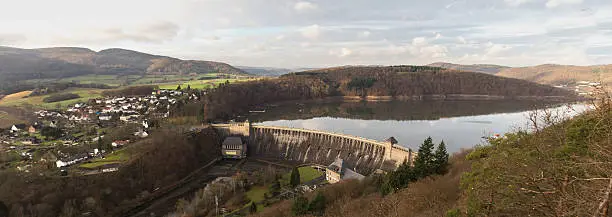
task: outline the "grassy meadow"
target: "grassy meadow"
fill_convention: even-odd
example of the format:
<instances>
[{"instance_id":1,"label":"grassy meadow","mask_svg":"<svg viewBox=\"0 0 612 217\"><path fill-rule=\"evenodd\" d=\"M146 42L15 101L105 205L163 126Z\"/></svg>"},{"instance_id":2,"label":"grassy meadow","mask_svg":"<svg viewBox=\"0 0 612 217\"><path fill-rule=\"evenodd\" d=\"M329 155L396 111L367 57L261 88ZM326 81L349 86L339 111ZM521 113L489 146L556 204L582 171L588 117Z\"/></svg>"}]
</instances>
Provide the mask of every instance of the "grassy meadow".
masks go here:
<instances>
[{"instance_id":1,"label":"grassy meadow","mask_svg":"<svg viewBox=\"0 0 612 217\"><path fill-rule=\"evenodd\" d=\"M37 108L43 108L47 109L60 108L65 108L70 105L75 104L79 102L86 102L90 99L101 97L102 89L92 89L76 88L74 89L70 88L68 89L57 93L72 93L76 94L80 96L80 98L68 100L58 102L46 103L42 101L50 95L33 96L29 97L30 91L25 91L9 95L4 98L0 101L0 106L7 107L14 107Z\"/></svg>"}]
</instances>

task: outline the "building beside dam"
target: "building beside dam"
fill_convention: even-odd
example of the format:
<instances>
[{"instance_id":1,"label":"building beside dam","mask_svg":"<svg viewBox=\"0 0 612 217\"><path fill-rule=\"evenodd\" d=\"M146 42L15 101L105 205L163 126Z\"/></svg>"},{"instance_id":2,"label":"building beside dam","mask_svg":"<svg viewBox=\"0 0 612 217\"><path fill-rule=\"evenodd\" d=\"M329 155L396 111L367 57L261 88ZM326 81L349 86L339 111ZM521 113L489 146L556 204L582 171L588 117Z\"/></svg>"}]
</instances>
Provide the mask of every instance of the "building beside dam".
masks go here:
<instances>
[{"instance_id":1,"label":"building beside dam","mask_svg":"<svg viewBox=\"0 0 612 217\"><path fill-rule=\"evenodd\" d=\"M382 142L354 136L314 130L284 127L253 125L247 121L224 124L213 124L212 126L222 137L237 136L247 143L248 155L266 158L271 158L323 165L329 165L338 159L343 159L344 166L358 173L367 175L378 169L389 171L394 169L405 161L412 163L416 155L411 149L398 145L396 140L392 138Z\"/></svg>"}]
</instances>

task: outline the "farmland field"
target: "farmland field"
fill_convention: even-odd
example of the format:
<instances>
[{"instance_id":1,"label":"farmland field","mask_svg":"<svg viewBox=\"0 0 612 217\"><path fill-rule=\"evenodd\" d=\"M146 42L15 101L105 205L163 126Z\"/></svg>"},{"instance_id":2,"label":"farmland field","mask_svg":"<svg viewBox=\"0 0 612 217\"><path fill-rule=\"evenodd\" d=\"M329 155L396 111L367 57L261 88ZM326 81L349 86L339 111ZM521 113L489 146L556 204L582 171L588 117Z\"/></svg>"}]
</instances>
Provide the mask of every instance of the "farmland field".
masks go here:
<instances>
[{"instance_id":1,"label":"farmland field","mask_svg":"<svg viewBox=\"0 0 612 217\"><path fill-rule=\"evenodd\" d=\"M181 82L164 83L158 84L159 88L162 89L176 89L180 84L182 89L183 88L187 88L187 86L189 86L193 89L202 89L213 88L217 86L222 83L225 83L226 81L231 83L248 81L253 79L212 79L208 80L193 80Z\"/></svg>"},{"instance_id":2,"label":"farmland field","mask_svg":"<svg viewBox=\"0 0 612 217\"><path fill-rule=\"evenodd\" d=\"M59 80L59 82L77 82L83 84L92 84L90 83L105 84L111 86L119 86L119 85L127 83L127 78L129 78L125 76L105 75L83 75L85 76L70 77Z\"/></svg>"},{"instance_id":3,"label":"farmland field","mask_svg":"<svg viewBox=\"0 0 612 217\"><path fill-rule=\"evenodd\" d=\"M72 104L80 102L85 102L91 99L101 97L102 89L89 89L79 88L77 89L68 89L58 93L72 93L76 94L80 96L80 98L62 101L58 102L48 103L43 102L43 99L49 96L49 95L34 96L30 97L26 97L32 91L25 91L18 93L9 95L4 98L0 101L0 106L16 106L21 107L46 108L48 109L53 108L64 108Z\"/></svg>"}]
</instances>

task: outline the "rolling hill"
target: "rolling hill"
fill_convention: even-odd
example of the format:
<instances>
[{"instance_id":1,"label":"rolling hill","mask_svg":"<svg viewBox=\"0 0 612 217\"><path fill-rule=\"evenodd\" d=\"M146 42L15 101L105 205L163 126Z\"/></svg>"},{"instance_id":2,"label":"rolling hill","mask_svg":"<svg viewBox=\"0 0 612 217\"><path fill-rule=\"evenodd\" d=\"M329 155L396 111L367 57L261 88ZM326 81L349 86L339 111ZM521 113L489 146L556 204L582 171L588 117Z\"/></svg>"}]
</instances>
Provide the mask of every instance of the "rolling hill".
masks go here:
<instances>
[{"instance_id":1,"label":"rolling hill","mask_svg":"<svg viewBox=\"0 0 612 217\"><path fill-rule=\"evenodd\" d=\"M529 67L508 68L500 71L495 75L506 77L517 78L531 81L544 84L558 85L563 84L574 84L579 81L588 81L599 82L599 81L608 86L612 86L612 65L584 66L558 65L547 64L541 65Z\"/></svg>"},{"instance_id":2,"label":"rolling hill","mask_svg":"<svg viewBox=\"0 0 612 217\"><path fill-rule=\"evenodd\" d=\"M114 75L172 74L181 75L194 73L199 74L214 73L237 74L248 74L243 71L225 63L208 61L185 60L164 56L154 55L130 50L115 48L103 50L96 52L87 48L63 47L32 49L24 49L0 46L0 79L7 81L16 81L32 79L54 79L87 75L93 74Z\"/></svg>"},{"instance_id":3,"label":"rolling hill","mask_svg":"<svg viewBox=\"0 0 612 217\"><path fill-rule=\"evenodd\" d=\"M272 77L276 77L293 72L312 70L316 68L284 68L266 67L262 67L242 66L238 66L236 67L250 74L259 76Z\"/></svg>"},{"instance_id":4,"label":"rolling hill","mask_svg":"<svg viewBox=\"0 0 612 217\"><path fill-rule=\"evenodd\" d=\"M545 64L536 66L522 67L511 67L495 65L482 64L466 65L439 62L427 65L430 66L466 71L480 72L505 77L522 79L542 84L555 85L572 85L579 81L601 82L608 86L612 86L612 65L577 66L567 65Z\"/></svg>"}]
</instances>

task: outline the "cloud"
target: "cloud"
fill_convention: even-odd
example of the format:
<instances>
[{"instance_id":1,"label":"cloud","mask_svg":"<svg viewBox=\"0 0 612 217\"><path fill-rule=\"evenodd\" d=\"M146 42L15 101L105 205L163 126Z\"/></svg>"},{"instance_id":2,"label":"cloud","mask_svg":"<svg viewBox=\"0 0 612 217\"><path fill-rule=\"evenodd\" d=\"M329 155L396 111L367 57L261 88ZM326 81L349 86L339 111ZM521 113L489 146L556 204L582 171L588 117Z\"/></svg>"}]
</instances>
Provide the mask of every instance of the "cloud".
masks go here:
<instances>
[{"instance_id":1,"label":"cloud","mask_svg":"<svg viewBox=\"0 0 612 217\"><path fill-rule=\"evenodd\" d=\"M18 44L27 40L27 39L24 35L18 34L10 34L8 33L4 34L0 33L0 46L3 45L11 45Z\"/></svg>"},{"instance_id":2,"label":"cloud","mask_svg":"<svg viewBox=\"0 0 612 217\"><path fill-rule=\"evenodd\" d=\"M462 36L457 36L457 41L462 44L467 44L467 43L466 39Z\"/></svg>"},{"instance_id":3,"label":"cloud","mask_svg":"<svg viewBox=\"0 0 612 217\"><path fill-rule=\"evenodd\" d=\"M112 28L103 30L100 34L99 40L122 41L147 42L161 42L171 40L178 34L179 28L176 24L163 22L165 23L156 23L149 25L137 28L127 30L122 28Z\"/></svg>"},{"instance_id":4,"label":"cloud","mask_svg":"<svg viewBox=\"0 0 612 217\"><path fill-rule=\"evenodd\" d=\"M557 7L561 5L571 5L582 4L583 2L583 0L548 0L546 4L546 7L549 8L553 8Z\"/></svg>"},{"instance_id":5,"label":"cloud","mask_svg":"<svg viewBox=\"0 0 612 217\"><path fill-rule=\"evenodd\" d=\"M346 57L350 56L354 54L352 50L347 48L345 48L343 47L337 51L333 50L330 50L329 54L332 55L337 56L343 58L341 57Z\"/></svg>"},{"instance_id":6,"label":"cloud","mask_svg":"<svg viewBox=\"0 0 612 217\"><path fill-rule=\"evenodd\" d=\"M364 31L358 34L360 35L357 35L361 38L369 38L371 34L371 32L369 31Z\"/></svg>"},{"instance_id":7,"label":"cloud","mask_svg":"<svg viewBox=\"0 0 612 217\"><path fill-rule=\"evenodd\" d=\"M130 0L84 1L80 0L36 1L37 7L31 8L33 0L13 1L4 5L0 17L0 44L30 48L56 46L81 46L98 50L110 47L119 47L181 58L224 61L231 64L286 67L317 67L350 64L384 65L407 64L425 64L437 61L465 63L487 63L520 66L552 62L568 64L609 64L612 59L610 52L605 52L612 44L612 0L447 0L414 2L403 0L369 1L338 0L332 1L298 0L293 1L273 0L231 0L232 8L224 0L188 0L162 1ZM108 11L113 11L113 16L108 16Z\"/></svg>"},{"instance_id":8,"label":"cloud","mask_svg":"<svg viewBox=\"0 0 612 217\"><path fill-rule=\"evenodd\" d=\"M511 49L512 49L512 46L506 45L489 43L488 45L489 47L486 53L486 56L498 56Z\"/></svg>"},{"instance_id":9,"label":"cloud","mask_svg":"<svg viewBox=\"0 0 612 217\"><path fill-rule=\"evenodd\" d=\"M515 6L515 7L520 5L534 1L535 0L504 0L507 4L511 6Z\"/></svg>"},{"instance_id":10,"label":"cloud","mask_svg":"<svg viewBox=\"0 0 612 217\"><path fill-rule=\"evenodd\" d=\"M430 45L432 46L427 46L421 47L419 51L419 55L423 57L427 57L436 58L447 57L449 53L449 51L447 47L442 45Z\"/></svg>"},{"instance_id":11,"label":"cloud","mask_svg":"<svg viewBox=\"0 0 612 217\"><path fill-rule=\"evenodd\" d=\"M424 37L415 37L414 39L413 37L412 44L413 46L417 46L426 45L427 43L426 38Z\"/></svg>"},{"instance_id":12,"label":"cloud","mask_svg":"<svg viewBox=\"0 0 612 217\"><path fill-rule=\"evenodd\" d=\"M441 38L442 37L441 33L435 33L435 38L436 40Z\"/></svg>"},{"instance_id":13,"label":"cloud","mask_svg":"<svg viewBox=\"0 0 612 217\"><path fill-rule=\"evenodd\" d=\"M301 2L297 2L294 6L294 9L297 11L301 12L311 10L317 9L318 7L319 6L313 3L304 1L299 1Z\"/></svg>"},{"instance_id":14,"label":"cloud","mask_svg":"<svg viewBox=\"0 0 612 217\"><path fill-rule=\"evenodd\" d=\"M315 24L307 27L305 27L300 30L303 37L310 39L317 39L321 33L321 29L319 25Z\"/></svg>"}]
</instances>

